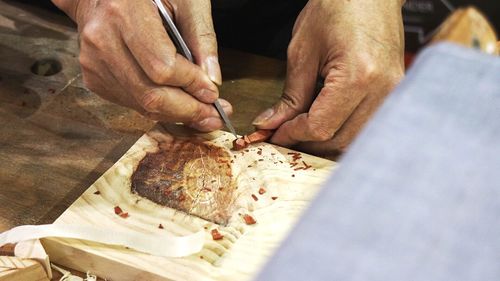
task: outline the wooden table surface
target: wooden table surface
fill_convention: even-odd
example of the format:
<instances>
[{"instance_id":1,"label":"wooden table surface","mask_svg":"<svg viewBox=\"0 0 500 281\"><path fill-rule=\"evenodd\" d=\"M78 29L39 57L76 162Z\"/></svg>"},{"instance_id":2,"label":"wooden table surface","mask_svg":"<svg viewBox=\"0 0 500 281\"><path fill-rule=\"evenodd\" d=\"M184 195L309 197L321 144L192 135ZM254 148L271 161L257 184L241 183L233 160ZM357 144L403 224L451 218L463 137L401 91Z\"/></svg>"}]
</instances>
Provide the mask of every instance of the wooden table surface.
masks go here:
<instances>
[{"instance_id":1,"label":"wooden table surface","mask_svg":"<svg viewBox=\"0 0 500 281\"><path fill-rule=\"evenodd\" d=\"M24 6L13 1L0 1L0 124L0 232L18 225L51 223L103 173L117 161L153 123L131 110L106 102L87 90L83 85L79 74L77 34L74 26L66 17L33 7ZM280 96L285 73L285 62L225 49L220 55L224 80L220 95L232 103L235 109L232 119L239 134L252 131L251 121L259 111L272 105ZM32 73L33 63L47 58L57 60L63 69L54 75L44 76ZM42 62L37 73L47 72L47 63Z\"/></svg>"}]
</instances>

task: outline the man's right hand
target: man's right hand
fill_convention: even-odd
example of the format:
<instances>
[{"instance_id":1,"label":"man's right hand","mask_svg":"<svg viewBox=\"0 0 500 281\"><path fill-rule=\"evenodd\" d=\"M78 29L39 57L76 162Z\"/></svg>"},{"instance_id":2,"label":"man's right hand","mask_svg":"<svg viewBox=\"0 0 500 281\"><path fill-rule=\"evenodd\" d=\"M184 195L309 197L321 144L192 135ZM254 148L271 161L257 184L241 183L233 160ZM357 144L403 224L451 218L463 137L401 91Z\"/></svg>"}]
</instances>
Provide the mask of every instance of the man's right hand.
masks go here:
<instances>
[{"instance_id":1,"label":"man's right hand","mask_svg":"<svg viewBox=\"0 0 500 281\"><path fill-rule=\"evenodd\" d=\"M84 82L88 88L105 99L134 109L150 118L166 122L182 122L200 131L212 131L222 127L223 123L212 103L218 98L218 90L216 84L221 84L221 76L217 53L217 45L211 17L210 0L171 0L166 4L187 44L191 48L196 64L193 64L176 52L175 46L166 33L156 7L151 0L52 0L56 5L70 16L77 23L80 36L80 61ZM232 112L232 107L226 100L220 100L221 104L228 115Z\"/></svg>"}]
</instances>

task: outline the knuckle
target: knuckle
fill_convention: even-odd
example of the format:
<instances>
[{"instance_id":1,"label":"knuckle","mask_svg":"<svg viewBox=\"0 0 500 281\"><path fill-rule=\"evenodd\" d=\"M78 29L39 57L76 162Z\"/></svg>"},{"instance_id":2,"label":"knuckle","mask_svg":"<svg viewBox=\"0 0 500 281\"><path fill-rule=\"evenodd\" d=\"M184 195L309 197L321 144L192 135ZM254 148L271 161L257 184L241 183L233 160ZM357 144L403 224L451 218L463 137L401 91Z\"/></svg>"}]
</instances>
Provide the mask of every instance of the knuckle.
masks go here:
<instances>
[{"instance_id":1,"label":"knuckle","mask_svg":"<svg viewBox=\"0 0 500 281\"><path fill-rule=\"evenodd\" d=\"M82 45L88 45L93 46L99 49L105 46L106 42L105 38L102 34L101 28L99 24L91 22L86 25L81 32L80 36Z\"/></svg>"},{"instance_id":2,"label":"knuckle","mask_svg":"<svg viewBox=\"0 0 500 281\"><path fill-rule=\"evenodd\" d=\"M318 122L310 122L308 125L308 131L312 140L315 141L321 141L319 142L327 141L333 138L334 132L332 132L325 127L325 124L322 124Z\"/></svg>"},{"instance_id":3,"label":"knuckle","mask_svg":"<svg viewBox=\"0 0 500 281\"><path fill-rule=\"evenodd\" d=\"M159 107L161 109L163 100L160 95L153 90L150 90L145 92L138 102L143 109L147 112L157 112Z\"/></svg>"},{"instance_id":4,"label":"knuckle","mask_svg":"<svg viewBox=\"0 0 500 281\"><path fill-rule=\"evenodd\" d=\"M104 10L106 14L106 15L115 17L121 15L123 10L123 6L122 1L102 1L103 6L102 7Z\"/></svg>"},{"instance_id":5,"label":"knuckle","mask_svg":"<svg viewBox=\"0 0 500 281\"><path fill-rule=\"evenodd\" d=\"M151 69L149 74L152 81L156 83L157 84L164 84L168 85L174 76L175 72L175 58L174 60L173 58L166 61L157 60L153 60L150 64Z\"/></svg>"}]
</instances>

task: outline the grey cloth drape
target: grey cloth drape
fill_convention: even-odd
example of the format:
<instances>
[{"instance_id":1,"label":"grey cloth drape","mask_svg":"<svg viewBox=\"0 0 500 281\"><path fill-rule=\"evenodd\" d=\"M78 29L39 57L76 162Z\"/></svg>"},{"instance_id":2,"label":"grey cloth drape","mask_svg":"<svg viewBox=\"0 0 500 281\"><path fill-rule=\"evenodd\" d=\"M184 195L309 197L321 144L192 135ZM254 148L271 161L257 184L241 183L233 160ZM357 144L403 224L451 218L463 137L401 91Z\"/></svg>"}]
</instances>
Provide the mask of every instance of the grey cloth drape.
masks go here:
<instances>
[{"instance_id":1,"label":"grey cloth drape","mask_svg":"<svg viewBox=\"0 0 500 281\"><path fill-rule=\"evenodd\" d=\"M349 280L363 281L500 280L500 59L452 45L442 44L425 50L400 86L390 96L342 160L341 166L331 177L291 234L260 275L259 280Z\"/></svg>"}]
</instances>

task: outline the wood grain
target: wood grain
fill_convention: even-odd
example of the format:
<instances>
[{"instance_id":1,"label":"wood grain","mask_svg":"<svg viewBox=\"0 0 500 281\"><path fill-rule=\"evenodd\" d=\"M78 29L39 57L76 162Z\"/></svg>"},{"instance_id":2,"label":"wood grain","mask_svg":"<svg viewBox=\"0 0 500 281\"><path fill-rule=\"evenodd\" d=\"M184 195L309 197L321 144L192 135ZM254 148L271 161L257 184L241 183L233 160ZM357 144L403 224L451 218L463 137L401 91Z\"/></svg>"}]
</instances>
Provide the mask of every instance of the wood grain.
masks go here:
<instances>
[{"instance_id":1,"label":"wood grain","mask_svg":"<svg viewBox=\"0 0 500 281\"><path fill-rule=\"evenodd\" d=\"M110 247L93 243L68 239L44 239L43 244L52 260L65 266L83 271L89 270L101 277L117 280L248 280L252 278L282 240L319 189L321 184L335 167L335 163L327 160L303 154L297 166L291 167L292 155L288 154L290 150L263 143L249 147L248 151L235 152L229 151L233 138L229 133L219 132L200 136L213 144L227 149L234 159L232 167L233 178L238 185L230 204L231 216L227 225L222 226L177 210L158 205L131 192L130 177L139 162L147 153L156 151L159 137L172 137L157 127L144 136L109 170L100 178L65 212L57 219L56 224L90 224L129 232L158 233L169 231L177 235L185 235L202 229L206 230L206 242L202 251L198 254L183 258L163 258L136 252L118 247ZM118 205L131 215L125 220L114 213L114 208ZM215 228L225 237L221 240L213 241L210 235L210 230ZM242 217L245 213L255 217L257 223L253 225L246 225ZM302 160L313 167L307 170L298 169ZM176 131L175 135L185 135L185 132ZM262 187L265 191L258 194ZM160 223L165 229L159 229Z\"/></svg>"},{"instance_id":2,"label":"wood grain","mask_svg":"<svg viewBox=\"0 0 500 281\"><path fill-rule=\"evenodd\" d=\"M49 281L45 271L41 264L33 260L27 259L23 259L15 257L9 256L0 256L0 281Z\"/></svg>"},{"instance_id":3,"label":"wood grain","mask_svg":"<svg viewBox=\"0 0 500 281\"><path fill-rule=\"evenodd\" d=\"M497 34L487 19L480 11L473 7L459 8L447 18L443 23L436 34L432 37L432 42L446 41L456 43L465 46L479 49L486 53L498 55L500 50L497 46Z\"/></svg>"}]
</instances>

